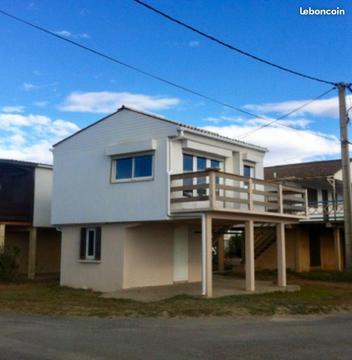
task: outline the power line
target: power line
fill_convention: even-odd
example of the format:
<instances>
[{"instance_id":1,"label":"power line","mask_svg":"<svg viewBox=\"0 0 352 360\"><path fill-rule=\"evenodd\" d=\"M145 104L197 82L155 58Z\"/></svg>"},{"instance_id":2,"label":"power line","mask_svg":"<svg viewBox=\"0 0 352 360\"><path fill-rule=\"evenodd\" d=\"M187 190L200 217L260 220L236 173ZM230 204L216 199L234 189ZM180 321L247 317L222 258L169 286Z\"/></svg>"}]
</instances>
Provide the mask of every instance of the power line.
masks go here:
<instances>
[{"instance_id":1,"label":"power line","mask_svg":"<svg viewBox=\"0 0 352 360\"><path fill-rule=\"evenodd\" d=\"M23 19L16 16L5 11L0 9L0 14L1 14L19 22L49 35L56 38L64 41L70 44L92 53L112 62L116 63L129 69L174 87L197 96L212 102L253 117L260 117L255 114L232 105L212 97L178 84L172 81L166 79L120 60L115 57L105 54L99 51L82 44L78 42L67 38L45 28Z\"/></svg>"},{"instance_id":2,"label":"power line","mask_svg":"<svg viewBox=\"0 0 352 360\"><path fill-rule=\"evenodd\" d=\"M173 17L150 5L140 0L132 0L142 6L181 26L190 30L210 40L228 48L229 49L255 60L265 64L298 76L315 81L332 85L336 85L336 82L326 80L302 73L274 63L270 61L257 56L250 53L232 45L211 35L200 30Z\"/></svg>"},{"instance_id":3,"label":"power line","mask_svg":"<svg viewBox=\"0 0 352 360\"><path fill-rule=\"evenodd\" d=\"M237 139L242 140L250 135L279 121L306 107L316 101L320 99L329 93L336 89L336 87L335 86L307 102L283 115L271 121L266 124L264 124L244 134ZM279 123L283 126L285 124ZM293 129L297 130L298 129L292 128Z\"/></svg>"},{"instance_id":4,"label":"power line","mask_svg":"<svg viewBox=\"0 0 352 360\"><path fill-rule=\"evenodd\" d=\"M19 22L60 40L62 40L70 44L92 53L112 62L116 63L129 69L164 83L212 102L218 104L236 111L253 117L258 118L271 123L265 116L259 115L237 107L222 101L199 92L178 84L154 74L146 71L135 66L127 63L120 60L115 57L105 54L99 51L82 44L76 41L66 38L60 35L41 26L35 24L11 14L5 11L0 9L0 14L1 14ZM277 123L280 125L294 130L299 131L295 128L283 123ZM298 110L290 111L290 115L291 114ZM324 137L322 134L318 136ZM288 116L287 114L284 116ZM328 90L331 91L332 89Z\"/></svg>"}]
</instances>

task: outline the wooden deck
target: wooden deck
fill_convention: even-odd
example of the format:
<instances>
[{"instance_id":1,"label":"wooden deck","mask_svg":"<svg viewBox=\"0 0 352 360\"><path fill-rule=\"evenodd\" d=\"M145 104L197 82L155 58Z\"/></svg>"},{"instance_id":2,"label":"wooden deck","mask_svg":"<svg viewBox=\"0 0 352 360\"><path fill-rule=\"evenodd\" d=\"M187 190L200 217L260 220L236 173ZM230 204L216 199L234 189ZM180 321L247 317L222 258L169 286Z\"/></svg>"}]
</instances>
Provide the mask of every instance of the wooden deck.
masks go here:
<instances>
[{"instance_id":1,"label":"wooden deck","mask_svg":"<svg viewBox=\"0 0 352 360\"><path fill-rule=\"evenodd\" d=\"M267 215L273 217L282 217L296 219L306 218L308 214L307 197L307 193L305 189L284 186L280 184L270 183L263 180L232 174L213 169L208 169L203 171L174 174L170 176L170 194L171 214L190 212L212 211L229 213Z\"/></svg>"}]
</instances>

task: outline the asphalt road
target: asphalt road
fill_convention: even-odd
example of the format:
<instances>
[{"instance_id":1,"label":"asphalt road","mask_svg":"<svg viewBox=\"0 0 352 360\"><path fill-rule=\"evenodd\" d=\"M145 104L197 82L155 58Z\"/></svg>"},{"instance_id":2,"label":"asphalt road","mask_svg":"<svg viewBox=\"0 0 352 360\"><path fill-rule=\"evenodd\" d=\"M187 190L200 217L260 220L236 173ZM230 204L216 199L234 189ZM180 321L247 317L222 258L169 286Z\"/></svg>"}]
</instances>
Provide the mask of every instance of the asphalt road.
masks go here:
<instances>
[{"instance_id":1,"label":"asphalt road","mask_svg":"<svg viewBox=\"0 0 352 360\"><path fill-rule=\"evenodd\" d=\"M331 316L323 318L247 320L215 319L164 320L110 320L53 318L40 316L0 315L0 360L15 359L66 359L154 359L268 359L272 360L309 359L352 359L352 315Z\"/></svg>"}]
</instances>

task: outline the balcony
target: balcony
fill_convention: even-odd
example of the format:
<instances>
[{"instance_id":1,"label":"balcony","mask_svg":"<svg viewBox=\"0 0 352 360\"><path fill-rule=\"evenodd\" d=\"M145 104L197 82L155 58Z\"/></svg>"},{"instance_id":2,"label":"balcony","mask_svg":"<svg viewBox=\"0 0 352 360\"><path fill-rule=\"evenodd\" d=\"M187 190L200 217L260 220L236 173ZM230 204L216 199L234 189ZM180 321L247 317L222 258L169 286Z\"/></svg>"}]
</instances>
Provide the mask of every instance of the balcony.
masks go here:
<instances>
[{"instance_id":1,"label":"balcony","mask_svg":"<svg viewBox=\"0 0 352 360\"><path fill-rule=\"evenodd\" d=\"M304 221L319 222L329 222L344 221L344 209L343 200L336 200L334 201L326 201L310 202L308 205L308 219Z\"/></svg>"},{"instance_id":2,"label":"balcony","mask_svg":"<svg viewBox=\"0 0 352 360\"><path fill-rule=\"evenodd\" d=\"M174 174L170 176L170 201L172 214L190 212L213 211L219 211L246 214L256 214L261 216L282 217L296 219L300 219L304 218L308 215L306 190L298 188L285 186L254 178L247 177L212 169L208 169L203 171Z\"/></svg>"}]
</instances>

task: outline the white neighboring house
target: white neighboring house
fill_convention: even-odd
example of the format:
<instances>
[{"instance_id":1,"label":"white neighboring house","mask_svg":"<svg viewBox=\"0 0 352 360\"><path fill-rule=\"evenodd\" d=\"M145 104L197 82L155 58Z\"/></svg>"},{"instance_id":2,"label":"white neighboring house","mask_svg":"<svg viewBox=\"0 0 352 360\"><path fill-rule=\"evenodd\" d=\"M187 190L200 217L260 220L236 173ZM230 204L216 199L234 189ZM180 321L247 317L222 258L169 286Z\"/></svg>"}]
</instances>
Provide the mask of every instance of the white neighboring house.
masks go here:
<instances>
[{"instance_id":1,"label":"white neighboring house","mask_svg":"<svg viewBox=\"0 0 352 360\"><path fill-rule=\"evenodd\" d=\"M220 268L222 264L223 242L217 231L238 224L244 225L246 230L246 290L255 290L254 273L254 222L276 224L278 239L278 284L286 287L285 244L284 224L296 222L306 214L306 191L265 183L263 179L263 159L266 149L228 138L216 134L123 106L117 111L58 143L54 145L54 170L52 223L62 229L61 285L105 291L135 287L163 285L179 282L202 282L202 294L212 296L212 241L217 242Z\"/></svg>"}]
</instances>

